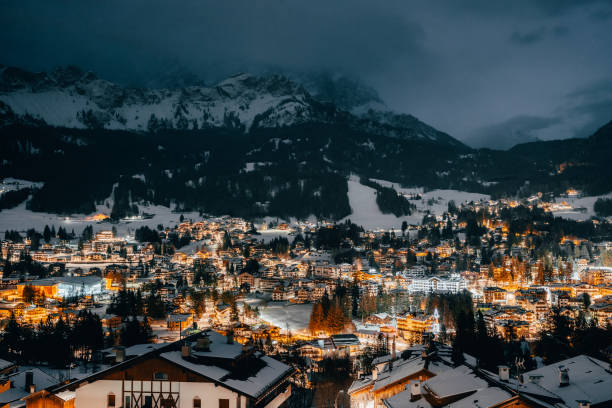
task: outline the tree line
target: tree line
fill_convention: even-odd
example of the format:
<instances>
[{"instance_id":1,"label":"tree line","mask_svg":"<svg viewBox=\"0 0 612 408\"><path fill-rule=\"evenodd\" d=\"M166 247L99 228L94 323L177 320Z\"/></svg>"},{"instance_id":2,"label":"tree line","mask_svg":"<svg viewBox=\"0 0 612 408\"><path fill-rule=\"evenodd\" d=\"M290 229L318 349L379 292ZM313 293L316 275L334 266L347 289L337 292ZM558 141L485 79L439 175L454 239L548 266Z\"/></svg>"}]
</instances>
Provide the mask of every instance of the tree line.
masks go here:
<instances>
[{"instance_id":1,"label":"tree line","mask_svg":"<svg viewBox=\"0 0 612 408\"><path fill-rule=\"evenodd\" d=\"M0 354L4 358L24 364L36 364L42 362L55 367L65 367L69 362L77 360L86 361L92 361L95 357L95 352L105 347L110 342L105 337L99 317L88 311L80 311L76 318L71 321L61 317L55 322L49 318L35 326L19 323L13 314L9 319L0 338Z\"/></svg>"},{"instance_id":2,"label":"tree line","mask_svg":"<svg viewBox=\"0 0 612 408\"><path fill-rule=\"evenodd\" d=\"M329 334L337 334L343 331L346 323L345 316L340 303L341 301L337 295L331 301L326 291L321 300L313 305L308 326L310 332L314 335L316 335L322 332Z\"/></svg>"}]
</instances>

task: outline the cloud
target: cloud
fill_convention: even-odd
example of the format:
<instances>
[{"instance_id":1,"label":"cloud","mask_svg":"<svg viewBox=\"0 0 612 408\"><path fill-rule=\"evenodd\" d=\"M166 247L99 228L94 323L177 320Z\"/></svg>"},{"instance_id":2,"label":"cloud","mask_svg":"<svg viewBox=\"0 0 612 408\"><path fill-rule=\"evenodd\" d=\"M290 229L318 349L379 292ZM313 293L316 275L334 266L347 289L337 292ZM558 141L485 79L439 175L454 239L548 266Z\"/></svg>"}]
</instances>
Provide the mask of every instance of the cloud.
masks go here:
<instances>
[{"instance_id":1,"label":"cloud","mask_svg":"<svg viewBox=\"0 0 612 408\"><path fill-rule=\"evenodd\" d=\"M612 77L596 81L570 92L566 97L567 103L560 111L565 111L566 116L570 118L574 118L577 123L573 128L575 137L588 137L604 124L612 120Z\"/></svg>"},{"instance_id":2,"label":"cloud","mask_svg":"<svg viewBox=\"0 0 612 408\"><path fill-rule=\"evenodd\" d=\"M500 122L478 128L472 132L466 140L468 144L474 147L487 147L501 149L507 149L519 143L541 140L563 139L573 137L581 138L590 136L603 125L612 120L612 76L606 79L594 81L584 86L574 89L563 97L561 104L554 109L550 116L545 117L526 115L519 115Z\"/></svg>"},{"instance_id":3,"label":"cloud","mask_svg":"<svg viewBox=\"0 0 612 408\"><path fill-rule=\"evenodd\" d=\"M538 132L560 123L560 118L541 117L525 115L519 115L506 120L502 122L476 129L466 141L473 147L486 147L505 150L510 148L517 144L541 140L538 136Z\"/></svg>"},{"instance_id":4,"label":"cloud","mask_svg":"<svg viewBox=\"0 0 612 408\"><path fill-rule=\"evenodd\" d=\"M561 37L569 34L570 30L570 28L566 26L562 25L558 25L554 27L553 28L553 34L558 37Z\"/></svg>"},{"instance_id":5,"label":"cloud","mask_svg":"<svg viewBox=\"0 0 612 408\"><path fill-rule=\"evenodd\" d=\"M566 94L608 75L612 66L612 55L607 39L612 37L612 24L594 17L612 11L611 1L597 0L516 0L511 2L484 0L424 2L353 0L261 0L183 0L179 2L167 0L66 0L59 2L44 0L8 0L0 2L0 63L35 70L49 70L59 65L74 64L95 72L101 77L129 85L149 86L188 83L199 79L210 83L237 72L333 72L360 79L374 87L390 108L415 115L424 121L461 139L491 123L500 123L525 114L536 117L558 117L556 110ZM580 126L575 124L556 133L570 135ZM599 117L605 108L592 103L593 115Z\"/></svg>"},{"instance_id":6,"label":"cloud","mask_svg":"<svg viewBox=\"0 0 612 408\"><path fill-rule=\"evenodd\" d=\"M71 7L62 7L43 1L26 1L22 3L3 3L0 20L5 35L1 44L6 58L16 62L25 61L32 66L47 70L49 65L73 63L86 66L114 79L136 82L144 76L159 74L169 63L183 65L210 79L243 70L258 71L278 66L292 69L324 68L366 74L402 59L419 57L423 31L419 24L399 14L391 1L390 6L370 7L367 1L335 2L320 2L278 1L256 2L243 0L226 2L185 0L178 3L167 1L111 1L81 1L65 2Z\"/></svg>"},{"instance_id":7,"label":"cloud","mask_svg":"<svg viewBox=\"0 0 612 408\"><path fill-rule=\"evenodd\" d=\"M520 45L530 45L538 42L544 39L545 35L547 31L545 27L541 27L534 30L526 32L521 32L517 31L513 32L510 38L513 43Z\"/></svg>"}]
</instances>

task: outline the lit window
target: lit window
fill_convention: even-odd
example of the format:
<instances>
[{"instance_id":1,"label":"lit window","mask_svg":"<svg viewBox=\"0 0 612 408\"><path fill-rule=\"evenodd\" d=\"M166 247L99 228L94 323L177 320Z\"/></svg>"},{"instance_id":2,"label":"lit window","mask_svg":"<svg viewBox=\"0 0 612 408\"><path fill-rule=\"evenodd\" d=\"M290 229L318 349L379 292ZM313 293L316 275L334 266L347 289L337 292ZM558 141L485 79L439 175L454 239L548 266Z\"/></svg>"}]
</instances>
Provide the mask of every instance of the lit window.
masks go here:
<instances>
[{"instance_id":1,"label":"lit window","mask_svg":"<svg viewBox=\"0 0 612 408\"><path fill-rule=\"evenodd\" d=\"M197 397L193 399L193 408L201 408L201 399Z\"/></svg>"},{"instance_id":2,"label":"lit window","mask_svg":"<svg viewBox=\"0 0 612 408\"><path fill-rule=\"evenodd\" d=\"M107 396L107 407L115 407L115 396L113 393L109 393Z\"/></svg>"}]
</instances>

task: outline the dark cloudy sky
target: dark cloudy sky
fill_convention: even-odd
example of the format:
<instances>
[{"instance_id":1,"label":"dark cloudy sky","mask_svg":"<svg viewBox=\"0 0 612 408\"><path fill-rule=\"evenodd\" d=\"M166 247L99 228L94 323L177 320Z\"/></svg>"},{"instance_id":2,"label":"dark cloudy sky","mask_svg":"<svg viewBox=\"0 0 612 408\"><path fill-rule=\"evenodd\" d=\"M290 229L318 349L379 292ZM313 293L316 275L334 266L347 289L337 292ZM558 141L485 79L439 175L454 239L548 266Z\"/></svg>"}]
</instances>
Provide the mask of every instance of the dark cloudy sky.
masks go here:
<instances>
[{"instance_id":1,"label":"dark cloudy sky","mask_svg":"<svg viewBox=\"0 0 612 408\"><path fill-rule=\"evenodd\" d=\"M261 72L276 69L292 71L326 70L358 77L374 87L391 109L414 114L422 120L465 141L503 145L509 140L561 138L586 135L612 118L612 1L544 0L409 1L405 0L244 0L194 1L188 0L54 1L0 1L0 62L40 71L71 63L97 72L100 76L129 84L141 84L176 69L192 72L208 82L239 71Z\"/></svg>"}]
</instances>

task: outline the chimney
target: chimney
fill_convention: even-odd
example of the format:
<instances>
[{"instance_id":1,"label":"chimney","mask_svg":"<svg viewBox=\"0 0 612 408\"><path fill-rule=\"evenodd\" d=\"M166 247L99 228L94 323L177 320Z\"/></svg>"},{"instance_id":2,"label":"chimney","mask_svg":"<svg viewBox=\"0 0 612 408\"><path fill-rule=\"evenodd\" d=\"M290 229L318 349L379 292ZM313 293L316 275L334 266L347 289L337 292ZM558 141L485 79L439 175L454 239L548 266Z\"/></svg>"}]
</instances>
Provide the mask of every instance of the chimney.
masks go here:
<instances>
[{"instance_id":1,"label":"chimney","mask_svg":"<svg viewBox=\"0 0 612 408\"><path fill-rule=\"evenodd\" d=\"M396 343L395 336L393 336L392 343L392 360L396 360Z\"/></svg>"},{"instance_id":2,"label":"chimney","mask_svg":"<svg viewBox=\"0 0 612 408\"><path fill-rule=\"evenodd\" d=\"M591 404L590 405L590 401L584 400L578 400L578 407L581 408L590 408Z\"/></svg>"},{"instance_id":3,"label":"chimney","mask_svg":"<svg viewBox=\"0 0 612 408\"><path fill-rule=\"evenodd\" d=\"M372 378L375 382L377 379L378 371L376 367L374 367L372 371Z\"/></svg>"},{"instance_id":4,"label":"chimney","mask_svg":"<svg viewBox=\"0 0 612 408\"><path fill-rule=\"evenodd\" d=\"M499 377L501 381L508 382L509 380L509 367L504 365L500 365L499 367L498 365L499 373Z\"/></svg>"},{"instance_id":5,"label":"chimney","mask_svg":"<svg viewBox=\"0 0 612 408\"><path fill-rule=\"evenodd\" d=\"M199 351L207 352L210 351L210 340L207 334L204 334L204 335L198 338L197 341L195 348Z\"/></svg>"},{"instance_id":6,"label":"chimney","mask_svg":"<svg viewBox=\"0 0 612 408\"><path fill-rule=\"evenodd\" d=\"M31 389L33 386L33 372L31 371L29 371L25 373L25 390L31 393L32 392Z\"/></svg>"},{"instance_id":7,"label":"chimney","mask_svg":"<svg viewBox=\"0 0 612 408\"><path fill-rule=\"evenodd\" d=\"M539 385L542 377L543 377L542 375L538 375L534 374L535 375L529 375L529 382L533 383L534 384Z\"/></svg>"},{"instance_id":8,"label":"chimney","mask_svg":"<svg viewBox=\"0 0 612 408\"><path fill-rule=\"evenodd\" d=\"M427 357L427 352L426 350L422 350L421 355L422 359L426 359Z\"/></svg>"},{"instance_id":9,"label":"chimney","mask_svg":"<svg viewBox=\"0 0 612 408\"><path fill-rule=\"evenodd\" d=\"M120 363L124 361L125 359L125 347L121 346L117 346L115 349L115 353L116 353L115 357L115 361L116 363Z\"/></svg>"},{"instance_id":10,"label":"chimney","mask_svg":"<svg viewBox=\"0 0 612 408\"><path fill-rule=\"evenodd\" d=\"M559 387L564 387L569 385L569 378L568 369L562 365L558 367L559 371Z\"/></svg>"},{"instance_id":11,"label":"chimney","mask_svg":"<svg viewBox=\"0 0 612 408\"><path fill-rule=\"evenodd\" d=\"M415 381L410 383L410 387L411 401L415 401L419 399L421 396L421 383L417 381Z\"/></svg>"},{"instance_id":12,"label":"chimney","mask_svg":"<svg viewBox=\"0 0 612 408\"><path fill-rule=\"evenodd\" d=\"M183 358L186 358L191 356L191 346L188 344L181 346L181 353Z\"/></svg>"},{"instance_id":13,"label":"chimney","mask_svg":"<svg viewBox=\"0 0 612 408\"><path fill-rule=\"evenodd\" d=\"M234 344L233 331L229 330L226 337L227 341L227 344Z\"/></svg>"}]
</instances>

